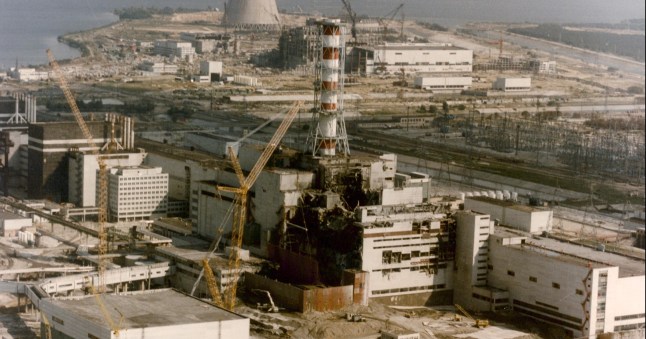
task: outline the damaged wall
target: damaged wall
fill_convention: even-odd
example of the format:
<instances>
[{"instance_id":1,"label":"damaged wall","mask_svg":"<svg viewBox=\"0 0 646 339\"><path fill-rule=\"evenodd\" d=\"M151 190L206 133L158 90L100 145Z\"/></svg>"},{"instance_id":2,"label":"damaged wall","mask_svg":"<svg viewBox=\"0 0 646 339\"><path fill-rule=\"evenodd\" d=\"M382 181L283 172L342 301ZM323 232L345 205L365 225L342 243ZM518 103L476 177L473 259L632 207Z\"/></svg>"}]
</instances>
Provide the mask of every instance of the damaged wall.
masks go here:
<instances>
[{"instance_id":1,"label":"damaged wall","mask_svg":"<svg viewBox=\"0 0 646 339\"><path fill-rule=\"evenodd\" d=\"M244 279L247 290L258 289L266 290L270 292L275 304L279 307L283 307L300 312L304 312L319 311L319 312L337 310L353 304L353 286L349 285L336 287L327 287L323 288L315 287L304 289L285 283L254 274L245 272Z\"/></svg>"}]
</instances>

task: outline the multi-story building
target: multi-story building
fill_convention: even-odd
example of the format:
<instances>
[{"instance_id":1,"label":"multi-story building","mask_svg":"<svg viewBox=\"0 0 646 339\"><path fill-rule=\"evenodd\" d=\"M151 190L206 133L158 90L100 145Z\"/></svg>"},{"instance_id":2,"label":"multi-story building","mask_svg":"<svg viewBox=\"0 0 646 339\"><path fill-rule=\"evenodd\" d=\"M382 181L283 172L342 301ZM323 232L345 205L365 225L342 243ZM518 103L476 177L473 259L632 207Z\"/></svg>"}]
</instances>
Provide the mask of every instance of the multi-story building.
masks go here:
<instances>
[{"instance_id":1,"label":"multi-story building","mask_svg":"<svg viewBox=\"0 0 646 339\"><path fill-rule=\"evenodd\" d=\"M69 156L68 195L68 201L74 204L78 207L87 207L96 206L96 185L99 166L97 159L97 155L78 152L70 152ZM108 168L117 167L129 167L142 165L147 154L141 150L134 152L123 152L99 155L102 159Z\"/></svg>"},{"instance_id":2,"label":"multi-story building","mask_svg":"<svg viewBox=\"0 0 646 339\"><path fill-rule=\"evenodd\" d=\"M143 166L135 167L115 167L110 169L108 176L108 216L110 220L117 221L123 221L140 220L158 217L165 217L167 212L168 190L168 173L162 173L162 169L158 167L154 168Z\"/></svg>"},{"instance_id":3,"label":"multi-story building","mask_svg":"<svg viewBox=\"0 0 646 339\"><path fill-rule=\"evenodd\" d=\"M29 125L28 133L29 137L28 146L28 180L27 191L29 198L41 199L47 198L57 202L68 201L69 149L81 151L93 151L76 122L49 122L47 123L33 123ZM87 123L97 149L101 148L104 144L110 141L110 127L102 122L87 122ZM117 132L121 128L117 126Z\"/></svg>"},{"instance_id":4,"label":"multi-story building","mask_svg":"<svg viewBox=\"0 0 646 339\"><path fill-rule=\"evenodd\" d=\"M488 285L494 288L508 291L510 304L515 311L548 323L559 326L575 337L596 338L599 334L645 328L645 268L643 259L609 252L547 237L537 237L502 227L497 227L489 242Z\"/></svg>"},{"instance_id":5,"label":"multi-story building","mask_svg":"<svg viewBox=\"0 0 646 339\"><path fill-rule=\"evenodd\" d=\"M362 263L361 270L368 272L368 283L369 297L395 303L409 304L414 303L432 304L449 303L453 292L453 252L451 248L454 241L449 235L449 228L455 226L446 214L434 212L435 204L421 205L372 206L362 207L358 210L357 223L362 229Z\"/></svg>"},{"instance_id":6,"label":"multi-story building","mask_svg":"<svg viewBox=\"0 0 646 339\"><path fill-rule=\"evenodd\" d=\"M187 57L191 58L196 55L195 49L190 42L185 42L170 40L157 40L154 44L154 53L160 55L169 57L174 56L182 59Z\"/></svg>"},{"instance_id":7,"label":"multi-story building","mask_svg":"<svg viewBox=\"0 0 646 339\"><path fill-rule=\"evenodd\" d=\"M354 48L346 58L346 63L352 73L358 72L363 74L384 73L398 73L402 72L409 74L417 72L438 73L452 73L456 72L467 73L472 72L473 60L473 51L445 43L426 44L416 43L394 43L374 46L359 46Z\"/></svg>"}]
</instances>

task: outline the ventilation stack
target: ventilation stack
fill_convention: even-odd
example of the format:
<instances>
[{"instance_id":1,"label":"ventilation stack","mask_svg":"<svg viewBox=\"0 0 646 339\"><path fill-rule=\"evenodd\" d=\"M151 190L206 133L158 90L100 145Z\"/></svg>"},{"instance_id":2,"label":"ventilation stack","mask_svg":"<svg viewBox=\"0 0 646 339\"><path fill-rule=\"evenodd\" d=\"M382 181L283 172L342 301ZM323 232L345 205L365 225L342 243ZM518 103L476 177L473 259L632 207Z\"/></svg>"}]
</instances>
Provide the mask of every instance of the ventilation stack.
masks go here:
<instances>
[{"instance_id":1,"label":"ventilation stack","mask_svg":"<svg viewBox=\"0 0 646 339\"><path fill-rule=\"evenodd\" d=\"M279 29L280 25L280 18L275 0L227 0L225 8L224 21L226 25L241 29L253 29L258 30Z\"/></svg>"},{"instance_id":2,"label":"ventilation stack","mask_svg":"<svg viewBox=\"0 0 646 339\"><path fill-rule=\"evenodd\" d=\"M317 109L313 115L313 125L317 127L311 131L309 143L313 156L335 156L337 148L343 155L349 155L349 148L343 113L343 71L345 60L344 27L340 25L340 20L324 20L319 23L320 48L317 66L317 80L315 84L315 105Z\"/></svg>"}]
</instances>

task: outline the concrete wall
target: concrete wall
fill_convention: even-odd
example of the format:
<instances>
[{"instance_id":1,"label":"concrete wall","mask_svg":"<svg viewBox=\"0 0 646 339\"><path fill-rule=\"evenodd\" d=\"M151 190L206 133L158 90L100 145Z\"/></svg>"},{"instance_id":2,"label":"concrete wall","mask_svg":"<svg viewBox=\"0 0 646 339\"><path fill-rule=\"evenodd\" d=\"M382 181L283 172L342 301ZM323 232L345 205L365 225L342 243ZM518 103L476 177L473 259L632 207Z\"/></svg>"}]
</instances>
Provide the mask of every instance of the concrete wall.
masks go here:
<instances>
[{"instance_id":1,"label":"concrete wall","mask_svg":"<svg viewBox=\"0 0 646 339\"><path fill-rule=\"evenodd\" d=\"M353 303L353 285L335 287L303 289L258 275L245 272L244 279L246 288L250 290L253 289L259 289L266 290L270 292L275 303L278 307L282 307L301 312L321 311L326 311L337 310L350 305Z\"/></svg>"},{"instance_id":2,"label":"concrete wall","mask_svg":"<svg viewBox=\"0 0 646 339\"><path fill-rule=\"evenodd\" d=\"M381 201L382 205L398 205L419 204L423 202L423 187L420 186L416 187L390 188L384 188L381 193Z\"/></svg>"}]
</instances>

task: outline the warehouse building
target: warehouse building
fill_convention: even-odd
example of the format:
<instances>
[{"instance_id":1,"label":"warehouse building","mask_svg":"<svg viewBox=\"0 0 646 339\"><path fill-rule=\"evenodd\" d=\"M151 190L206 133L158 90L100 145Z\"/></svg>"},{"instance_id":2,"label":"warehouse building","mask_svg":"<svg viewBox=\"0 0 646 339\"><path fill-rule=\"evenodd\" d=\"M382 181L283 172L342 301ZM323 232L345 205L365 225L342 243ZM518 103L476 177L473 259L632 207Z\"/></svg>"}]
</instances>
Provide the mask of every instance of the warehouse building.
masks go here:
<instances>
[{"instance_id":1,"label":"warehouse building","mask_svg":"<svg viewBox=\"0 0 646 339\"><path fill-rule=\"evenodd\" d=\"M494 90L498 90L506 92L510 92L529 91L531 90L531 78L523 78L503 77L499 77L493 82L492 87Z\"/></svg>"},{"instance_id":2,"label":"warehouse building","mask_svg":"<svg viewBox=\"0 0 646 339\"><path fill-rule=\"evenodd\" d=\"M122 338L198 338L206 336L217 338L249 338L250 320L236 314L217 307L212 304L169 289L114 294L101 294L101 299L107 314L112 319L106 320L95 297L91 295L76 297L47 298L40 301L40 309L50 327L52 338L92 338L99 339ZM44 323L41 327L41 338L48 337L47 329Z\"/></svg>"},{"instance_id":3,"label":"warehouse building","mask_svg":"<svg viewBox=\"0 0 646 339\"><path fill-rule=\"evenodd\" d=\"M389 43L381 45L373 46L358 46L353 49L346 58L346 68L351 67L345 72L366 74L385 73L395 73L403 71L407 74L418 72L437 73L471 73L473 65L473 51L445 43Z\"/></svg>"},{"instance_id":4,"label":"warehouse building","mask_svg":"<svg viewBox=\"0 0 646 339\"><path fill-rule=\"evenodd\" d=\"M443 75L431 76L427 74L418 74L415 77L414 82L414 86L421 89L430 90L434 92L459 92L471 88L472 84L472 76L449 76Z\"/></svg>"}]
</instances>

